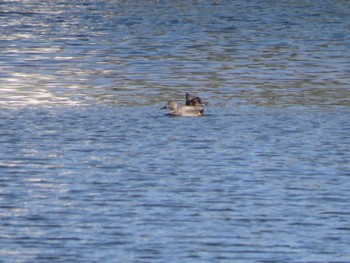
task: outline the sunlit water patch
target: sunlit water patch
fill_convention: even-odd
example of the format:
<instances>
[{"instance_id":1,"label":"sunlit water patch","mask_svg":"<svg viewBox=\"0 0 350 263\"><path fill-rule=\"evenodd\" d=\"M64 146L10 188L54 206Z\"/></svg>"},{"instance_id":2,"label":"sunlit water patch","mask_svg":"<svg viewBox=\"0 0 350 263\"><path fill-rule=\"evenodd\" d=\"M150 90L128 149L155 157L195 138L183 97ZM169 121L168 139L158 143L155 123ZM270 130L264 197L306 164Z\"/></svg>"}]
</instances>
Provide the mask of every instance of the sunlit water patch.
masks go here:
<instances>
[{"instance_id":1,"label":"sunlit water patch","mask_svg":"<svg viewBox=\"0 0 350 263\"><path fill-rule=\"evenodd\" d=\"M221 97L221 101L229 101L234 97L246 104L273 105L349 105L349 21L348 17L349 3L343 2L324 1L321 5L310 2L251 3L226 1L219 4L206 1L199 3L168 3L156 1L147 4L132 2L103 1L98 3L75 2L74 5L65 1L45 3L33 1L19 2L14 1L2 3L0 61L0 101L2 106L19 106L35 104L53 104L82 105L99 103L151 105L172 96L178 97L189 91L193 93L202 92L209 96Z\"/></svg>"}]
</instances>

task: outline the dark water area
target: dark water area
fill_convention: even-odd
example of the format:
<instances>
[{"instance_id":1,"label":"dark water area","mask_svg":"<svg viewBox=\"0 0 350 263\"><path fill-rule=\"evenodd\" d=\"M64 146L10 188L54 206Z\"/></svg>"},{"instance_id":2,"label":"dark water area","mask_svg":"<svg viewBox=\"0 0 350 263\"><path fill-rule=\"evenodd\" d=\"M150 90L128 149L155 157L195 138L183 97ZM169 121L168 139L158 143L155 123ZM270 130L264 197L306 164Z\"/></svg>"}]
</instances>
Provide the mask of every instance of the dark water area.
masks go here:
<instances>
[{"instance_id":1,"label":"dark water area","mask_svg":"<svg viewBox=\"0 0 350 263\"><path fill-rule=\"evenodd\" d=\"M99 1L62 1L0 1L0 254L2 262L335 262L350 262L350 157L350 51L350 1ZM183 104L186 91L209 102L203 117L171 117L159 108L171 99Z\"/></svg>"}]
</instances>

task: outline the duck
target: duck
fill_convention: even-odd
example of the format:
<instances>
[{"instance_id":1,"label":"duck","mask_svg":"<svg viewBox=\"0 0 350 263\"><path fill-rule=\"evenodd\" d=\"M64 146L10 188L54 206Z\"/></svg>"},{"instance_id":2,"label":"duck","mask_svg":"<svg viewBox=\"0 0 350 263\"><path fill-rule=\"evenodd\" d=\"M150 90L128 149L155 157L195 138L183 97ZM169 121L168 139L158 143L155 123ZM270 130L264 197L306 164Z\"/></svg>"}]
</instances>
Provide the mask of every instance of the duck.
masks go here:
<instances>
[{"instance_id":1,"label":"duck","mask_svg":"<svg viewBox=\"0 0 350 263\"><path fill-rule=\"evenodd\" d=\"M189 93L187 93L185 94L186 102L186 106L201 106L205 105L204 101L203 103L200 97L196 97L191 99L191 97Z\"/></svg>"},{"instance_id":2,"label":"duck","mask_svg":"<svg viewBox=\"0 0 350 263\"><path fill-rule=\"evenodd\" d=\"M202 116L204 113L204 108L200 106L183 106L179 107L177 103L173 101L169 101L165 106L160 109L169 109L170 111L170 113L169 114L173 116Z\"/></svg>"}]
</instances>

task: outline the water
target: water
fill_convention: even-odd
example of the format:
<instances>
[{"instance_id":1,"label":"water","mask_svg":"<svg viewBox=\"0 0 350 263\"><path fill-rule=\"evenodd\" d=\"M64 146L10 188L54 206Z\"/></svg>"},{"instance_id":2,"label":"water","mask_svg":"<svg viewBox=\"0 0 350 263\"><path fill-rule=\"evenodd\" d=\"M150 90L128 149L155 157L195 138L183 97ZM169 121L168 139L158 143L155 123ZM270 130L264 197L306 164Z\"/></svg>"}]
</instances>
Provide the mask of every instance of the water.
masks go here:
<instances>
[{"instance_id":1,"label":"water","mask_svg":"<svg viewBox=\"0 0 350 263\"><path fill-rule=\"evenodd\" d=\"M73 1L0 1L0 8L0 235L0 256L4 262L350 262L349 164L350 138L349 82L350 4L346 1L169 1ZM195 118L170 117L158 109L171 98L183 103L185 91L197 95L210 102L203 117Z\"/></svg>"}]
</instances>

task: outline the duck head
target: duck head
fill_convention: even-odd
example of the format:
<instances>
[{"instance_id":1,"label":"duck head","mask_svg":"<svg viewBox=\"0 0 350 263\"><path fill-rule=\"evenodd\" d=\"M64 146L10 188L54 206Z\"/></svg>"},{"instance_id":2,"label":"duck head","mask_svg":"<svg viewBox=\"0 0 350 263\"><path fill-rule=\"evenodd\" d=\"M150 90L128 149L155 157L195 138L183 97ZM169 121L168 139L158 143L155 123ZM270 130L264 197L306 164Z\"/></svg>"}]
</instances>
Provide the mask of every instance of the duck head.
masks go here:
<instances>
[{"instance_id":1,"label":"duck head","mask_svg":"<svg viewBox=\"0 0 350 263\"><path fill-rule=\"evenodd\" d=\"M173 101L168 101L168 102L165 106L161 107L161 109L165 109L176 110L178 107L177 103Z\"/></svg>"}]
</instances>

